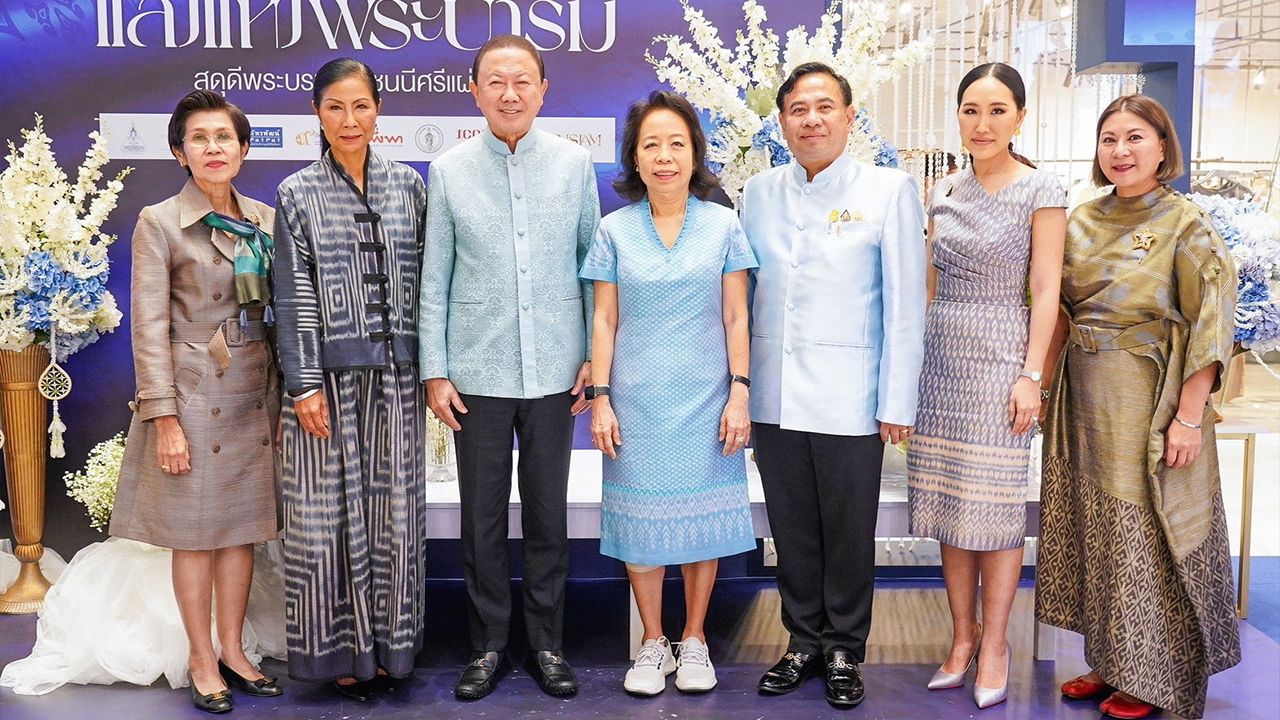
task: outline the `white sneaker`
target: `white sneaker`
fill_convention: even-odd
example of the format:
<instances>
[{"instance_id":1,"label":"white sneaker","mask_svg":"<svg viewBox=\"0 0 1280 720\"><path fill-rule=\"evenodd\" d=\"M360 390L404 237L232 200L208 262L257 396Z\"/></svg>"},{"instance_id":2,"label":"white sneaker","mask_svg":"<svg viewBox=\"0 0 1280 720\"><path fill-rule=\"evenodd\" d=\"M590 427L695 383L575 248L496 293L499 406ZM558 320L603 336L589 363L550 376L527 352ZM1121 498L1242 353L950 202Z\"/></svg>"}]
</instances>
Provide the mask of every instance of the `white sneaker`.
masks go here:
<instances>
[{"instance_id":1,"label":"white sneaker","mask_svg":"<svg viewBox=\"0 0 1280 720\"><path fill-rule=\"evenodd\" d=\"M633 666L626 674L624 681L624 688L627 692L639 695L651 696L661 693L666 688L666 676L677 669L677 664L672 652L670 643L665 636L657 639L645 641L634 662Z\"/></svg>"},{"instance_id":2,"label":"white sneaker","mask_svg":"<svg viewBox=\"0 0 1280 720\"><path fill-rule=\"evenodd\" d=\"M714 688L717 682L714 667L710 661L708 647L695 637L688 637L681 643L676 678L676 687L683 692L706 692Z\"/></svg>"}]
</instances>

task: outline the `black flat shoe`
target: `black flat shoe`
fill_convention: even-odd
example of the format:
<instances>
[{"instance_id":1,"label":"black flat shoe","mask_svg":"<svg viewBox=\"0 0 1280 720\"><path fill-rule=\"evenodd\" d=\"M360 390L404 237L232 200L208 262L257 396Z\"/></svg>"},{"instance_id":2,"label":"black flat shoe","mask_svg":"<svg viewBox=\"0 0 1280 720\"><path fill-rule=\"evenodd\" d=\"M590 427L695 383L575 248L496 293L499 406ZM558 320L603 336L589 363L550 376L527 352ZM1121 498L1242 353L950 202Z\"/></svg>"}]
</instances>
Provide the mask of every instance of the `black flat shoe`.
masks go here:
<instances>
[{"instance_id":1,"label":"black flat shoe","mask_svg":"<svg viewBox=\"0 0 1280 720\"><path fill-rule=\"evenodd\" d=\"M573 695L578 691L578 684L574 671L559 651L539 651L529 656L525 664L528 672L536 680L543 691L550 695L559 697Z\"/></svg>"},{"instance_id":2,"label":"black flat shoe","mask_svg":"<svg viewBox=\"0 0 1280 720\"><path fill-rule=\"evenodd\" d=\"M370 700L373 688L371 681L357 681L353 683L345 684L341 684L336 681L332 681L330 685L339 695L359 703L364 703Z\"/></svg>"},{"instance_id":3,"label":"black flat shoe","mask_svg":"<svg viewBox=\"0 0 1280 720\"><path fill-rule=\"evenodd\" d=\"M283 690L278 684L276 678L263 676L255 680L246 679L220 661L218 665L219 671L228 685L248 695L259 697L273 697L283 695Z\"/></svg>"},{"instance_id":4,"label":"black flat shoe","mask_svg":"<svg viewBox=\"0 0 1280 720\"><path fill-rule=\"evenodd\" d=\"M789 693L799 688L805 680L817 674L821 666L821 658L816 655L789 651L763 675L758 684L759 693L778 695Z\"/></svg>"},{"instance_id":5,"label":"black flat shoe","mask_svg":"<svg viewBox=\"0 0 1280 720\"><path fill-rule=\"evenodd\" d=\"M864 700L864 687L859 668L849 651L835 650L826 655L826 669L825 673L826 699L831 705L838 707L854 707Z\"/></svg>"},{"instance_id":6,"label":"black flat shoe","mask_svg":"<svg viewBox=\"0 0 1280 720\"><path fill-rule=\"evenodd\" d=\"M210 694L202 694L197 688L189 673L188 679L192 703L198 709L207 713L218 714L229 712L233 709L233 703L230 693L226 690L220 690Z\"/></svg>"},{"instance_id":7,"label":"black flat shoe","mask_svg":"<svg viewBox=\"0 0 1280 720\"><path fill-rule=\"evenodd\" d=\"M505 653L495 652L474 653L470 663L461 673L455 687L455 695L458 699L475 700L485 697L492 692L501 676L510 668Z\"/></svg>"}]
</instances>

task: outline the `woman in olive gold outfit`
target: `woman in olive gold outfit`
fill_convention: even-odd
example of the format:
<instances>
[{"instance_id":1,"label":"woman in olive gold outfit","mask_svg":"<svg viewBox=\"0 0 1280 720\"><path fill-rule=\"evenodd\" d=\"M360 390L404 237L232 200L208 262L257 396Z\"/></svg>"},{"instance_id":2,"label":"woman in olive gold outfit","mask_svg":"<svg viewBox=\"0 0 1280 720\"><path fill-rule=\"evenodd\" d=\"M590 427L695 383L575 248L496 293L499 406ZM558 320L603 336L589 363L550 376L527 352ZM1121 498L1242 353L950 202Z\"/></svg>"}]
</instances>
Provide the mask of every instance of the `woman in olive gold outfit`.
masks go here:
<instances>
[{"instance_id":1,"label":"woman in olive gold outfit","mask_svg":"<svg viewBox=\"0 0 1280 720\"><path fill-rule=\"evenodd\" d=\"M1075 209L1069 221L1061 286L1066 348L1058 367L1045 428L1042 533L1037 580L1038 620L1083 634L1090 672L1063 684L1063 694L1071 698L1107 697L1099 707L1106 716L1129 719L1145 717L1162 708L1191 719L1203 717L1208 677L1240 662L1240 644L1233 604L1232 577L1213 426L1215 414L1207 401L1232 353L1236 274L1226 246L1197 206L1163 183L1181 174L1181 152L1168 112L1151 98L1132 94L1111 102L1098 121L1094 182L1115 185L1115 191Z\"/></svg>"}]
</instances>

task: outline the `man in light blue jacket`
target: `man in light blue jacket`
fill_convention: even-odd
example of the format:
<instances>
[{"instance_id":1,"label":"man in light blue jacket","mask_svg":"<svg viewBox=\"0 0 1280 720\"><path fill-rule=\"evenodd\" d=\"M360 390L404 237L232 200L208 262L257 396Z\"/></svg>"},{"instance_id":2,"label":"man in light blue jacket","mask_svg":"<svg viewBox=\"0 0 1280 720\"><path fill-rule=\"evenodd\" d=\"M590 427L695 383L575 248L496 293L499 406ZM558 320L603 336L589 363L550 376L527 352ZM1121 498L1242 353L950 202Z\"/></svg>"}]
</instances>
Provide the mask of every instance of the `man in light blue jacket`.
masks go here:
<instances>
[{"instance_id":1,"label":"man in light blue jacket","mask_svg":"<svg viewBox=\"0 0 1280 720\"><path fill-rule=\"evenodd\" d=\"M490 693L507 667L506 653L511 610L507 515L511 484L513 431L520 443L519 486L522 504L524 612L530 648L528 670L548 694L569 695L578 690L573 671L560 651L568 557L566 498L574 415L587 407L581 392L590 379L587 344L592 302L590 283L581 284L576 276L600 218L596 180L589 152L571 142L531 127L548 84L538 49L522 37L506 35L490 39L476 55L471 90L488 124L482 134L441 155L430 167L419 320L420 368L433 414L456 431L463 553L473 655L454 688L458 698L477 699Z\"/></svg>"},{"instance_id":2,"label":"man in light blue jacket","mask_svg":"<svg viewBox=\"0 0 1280 720\"><path fill-rule=\"evenodd\" d=\"M925 223L916 184L908 174L855 161L845 151L855 112L848 82L826 65L810 62L796 67L777 94L782 130L795 159L749 180L741 202L742 223L760 265L754 279L751 355L752 380L751 407L757 457L778 556L778 579L784 625L791 635L787 654L759 681L761 693L788 693L825 668L826 697L833 706L854 706L863 700L863 685L857 664L864 660L874 585L874 539L884 442L898 443L910 435L916 412L918 376L922 365L925 300Z\"/></svg>"}]
</instances>

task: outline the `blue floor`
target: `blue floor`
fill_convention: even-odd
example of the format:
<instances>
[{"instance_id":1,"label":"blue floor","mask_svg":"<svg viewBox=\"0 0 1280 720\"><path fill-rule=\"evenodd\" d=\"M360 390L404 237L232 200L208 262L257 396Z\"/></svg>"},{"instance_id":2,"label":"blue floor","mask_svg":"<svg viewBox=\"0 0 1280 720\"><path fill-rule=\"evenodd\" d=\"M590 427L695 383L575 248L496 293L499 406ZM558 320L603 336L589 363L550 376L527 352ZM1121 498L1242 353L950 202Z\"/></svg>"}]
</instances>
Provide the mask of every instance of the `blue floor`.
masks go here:
<instances>
[{"instance_id":1,"label":"blue floor","mask_svg":"<svg viewBox=\"0 0 1280 720\"><path fill-rule=\"evenodd\" d=\"M619 689L625 668L626 624L618 615L625 612L627 592L624 580L571 581L566 605L565 654L576 666L583 689L574 699L560 700L543 695L526 673L515 669L488 699L465 704L452 698L452 684L466 655L465 590L459 581L430 581L427 594L433 601L425 645L414 676L368 705L341 700L324 687L283 680L286 696L262 700L239 697L231 719L332 720L383 718L391 720L445 720L453 718L503 720L552 718L606 720L817 720L832 718L867 720L1011 719L1096 720L1100 716L1093 702L1063 702L1057 685L1086 669L1078 636L1060 637L1056 661L1031 661L1031 637L1016 637L1009 703L978 712L967 690L928 692L922 687L935 666L907 664L864 664L868 700L852 711L835 711L823 701L821 682L814 681L787 697L760 697L754 689L764 664L724 662L716 653L736 629L731 618L749 613L748 606L771 581L730 580L719 583L713 601L718 609L707 629L720 683L712 693L686 696L671 687L659 697L637 700ZM68 686L42 697L22 697L0 689L0 720L162 720L209 717L191 708L186 691L171 691L162 680L154 686ZM1215 720L1274 720L1280 703L1280 645L1244 621L1240 624L1245 662L1211 679L1206 717ZM35 639L34 616L0 616L0 666L27 653ZM1253 610L1268 623L1276 619L1274 582L1277 563L1255 563ZM939 585L915 579L879 582L879 592ZM668 592L671 624L680 622L679 592ZM517 619L511 651L518 667L523 630ZM284 665L268 660L263 670L284 677Z\"/></svg>"}]
</instances>

